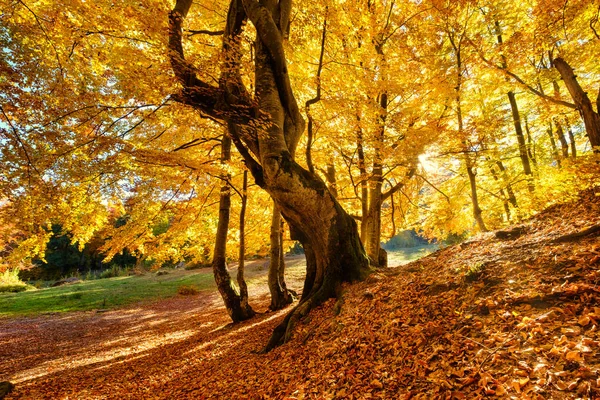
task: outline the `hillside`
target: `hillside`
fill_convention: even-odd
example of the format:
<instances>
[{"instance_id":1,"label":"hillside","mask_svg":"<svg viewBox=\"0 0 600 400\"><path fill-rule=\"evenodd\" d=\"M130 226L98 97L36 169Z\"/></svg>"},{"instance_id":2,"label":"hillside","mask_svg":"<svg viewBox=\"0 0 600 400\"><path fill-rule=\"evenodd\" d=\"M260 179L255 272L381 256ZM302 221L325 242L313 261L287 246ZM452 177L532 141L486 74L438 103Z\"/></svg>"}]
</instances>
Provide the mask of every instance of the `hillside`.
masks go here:
<instances>
[{"instance_id":1,"label":"hillside","mask_svg":"<svg viewBox=\"0 0 600 400\"><path fill-rule=\"evenodd\" d=\"M0 333L0 380L11 379L18 387L6 398L250 398L323 399L395 398L412 399L493 397L545 399L600 398L600 335L597 329L600 319L600 241L597 227L600 223L600 189L584 192L576 202L554 206L511 230L486 234L466 243L447 248L415 262L372 275L366 282L346 287L339 314L334 316L335 300L331 300L299 325L292 341L265 355L256 354L284 313L265 314L245 323L230 325L217 297L167 299L142 309L115 310L103 314L85 313L57 318L43 317L5 322ZM268 305L266 294L255 303L260 310Z\"/></svg>"}]
</instances>

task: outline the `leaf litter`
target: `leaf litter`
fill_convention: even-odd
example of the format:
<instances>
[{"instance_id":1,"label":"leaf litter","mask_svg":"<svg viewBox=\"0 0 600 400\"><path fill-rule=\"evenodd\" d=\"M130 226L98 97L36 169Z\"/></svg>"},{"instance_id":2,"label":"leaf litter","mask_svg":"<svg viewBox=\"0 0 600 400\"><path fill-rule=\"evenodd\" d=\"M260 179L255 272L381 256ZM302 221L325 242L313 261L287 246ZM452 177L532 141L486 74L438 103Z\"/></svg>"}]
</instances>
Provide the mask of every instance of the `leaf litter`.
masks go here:
<instances>
[{"instance_id":1,"label":"leaf litter","mask_svg":"<svg viewBox=\"0 0 600 400\"><path fill-rule=\"evenodd\" d=\"M554 206L516 227L508 235L484 234L468 242L444 249L415 262L375 273L364 282L344 287L340 313L335 316L334 298L317 309L299 324L291 341L267 354L257 354L286 311L262 314L249 321L231 326L216 293L189 298L178 297L150 304L98 314L88 312L0 321L0 379L16 382L16 389L6 398L123 399L391 399L463 399L488 398L541 399L600 399L600 273L600 241L597 234L568 236L600 224L600 191L584 191L577 202ZM251 293L255 308L268 308L268 294L264 291Z\"/></svg>"}]
</instances>

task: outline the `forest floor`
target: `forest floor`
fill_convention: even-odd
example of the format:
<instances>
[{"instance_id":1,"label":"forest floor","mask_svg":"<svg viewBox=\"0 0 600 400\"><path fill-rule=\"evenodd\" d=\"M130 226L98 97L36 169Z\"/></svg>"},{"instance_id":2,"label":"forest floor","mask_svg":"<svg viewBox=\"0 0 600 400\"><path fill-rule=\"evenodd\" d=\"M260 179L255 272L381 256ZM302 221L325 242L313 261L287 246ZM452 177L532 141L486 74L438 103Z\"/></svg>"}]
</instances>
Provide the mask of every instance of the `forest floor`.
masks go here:
<instances>
[{"instance_id":1,"label":"forest floor","mask_svg":"<svg viewBox=\"0 0 600 400\"><path fill-rule=\"evenodd\" d=\"M470 399L484 397L527 399L600 399L600 241L597 230L585 230L600 224L600 190L583 192L577 202L553 206L509 232L484 234L468 242L439 251L418 261L372 274L367 281L345 287L341 312L334 316L332 299L300 322L291 341L264 355L255 353L264 346L272 330L288 311L265 313L243 323L231 325L216 292L190 297L182 296L104 313L82 312L32 318L0 320L0 380L10 379L17 387L7 398L213 399L370 399ZM252 305L259 311L268 307L267 289L251 294ZM298 290L299 279L289 283Z\"/></svg>"}]
</instances>

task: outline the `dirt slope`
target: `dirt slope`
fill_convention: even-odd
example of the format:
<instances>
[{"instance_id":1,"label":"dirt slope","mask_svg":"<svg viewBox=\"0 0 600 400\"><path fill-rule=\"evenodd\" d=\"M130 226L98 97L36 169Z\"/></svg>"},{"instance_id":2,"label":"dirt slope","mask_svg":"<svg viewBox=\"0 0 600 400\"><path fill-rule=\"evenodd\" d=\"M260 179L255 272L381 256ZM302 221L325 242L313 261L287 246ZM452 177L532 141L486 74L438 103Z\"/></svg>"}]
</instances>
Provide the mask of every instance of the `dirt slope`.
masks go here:
<instances>
[{"instance_id":1,"label":"dirt slope","mask_svg":"<svg viewBox=\"0 0 600 400\"><path fill-rule=\"evenodd\" d=\"M285 313L265 314L245 323L230 327L217 299L177 298L138 309L119 310L99 315L84 312L71 317L27 319L0 323L0 378L16 381L17 389L6 398L167 398L171 399L364 398L468 399L489 397L528 399L600 398L600 286L600 240L597 231L581 237L563 237L600 224L600 190L584 192L578 202L552 207L514 230L499 236L512 238L501 240L491 233L467 243L442 250L419 261L373 275L365 282L346 288L340 313L335 317L333 300L314 312L299 326L293 341L265 355L253 354L266 343L269 333ZM258 309L268 307L266 294L254 303Z\"/></svg>"}]
</instances>

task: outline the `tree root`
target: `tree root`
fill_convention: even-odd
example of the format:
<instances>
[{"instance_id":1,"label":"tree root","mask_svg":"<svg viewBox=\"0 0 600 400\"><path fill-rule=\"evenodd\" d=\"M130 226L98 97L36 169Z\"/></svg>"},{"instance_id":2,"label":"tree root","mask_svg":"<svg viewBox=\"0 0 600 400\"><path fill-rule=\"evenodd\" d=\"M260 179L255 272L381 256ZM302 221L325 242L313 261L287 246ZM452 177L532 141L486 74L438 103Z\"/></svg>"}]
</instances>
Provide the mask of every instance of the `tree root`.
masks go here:
<instances>
[{"instance_id":1,"label":"tree root","mask_svg":"<svg viewBox=\"0 0 600 400\"><path fill-rule=\"evenodd\" d=\"M575 241L586 236L598 233L600 233L600 225L595 225L579 232L578 232L561 236L551 241L553 243L564 243L568 242Z\"/></svg>"},{"instance_id":2,"label":"tree root","mask_svg":"<svg viewBox=\"0 0 600 400\"><path fill-rule=\"evenodd\" d=\"M289 341L298 322L307 315L313 309L321 305L324 301L333 296L327 296L323 286L321 289L310 296L303 300L287 314L283 321L275 328L265 348L259 352L264 354L270 351L276 347Z\"/></svg>"},{"instance_id":3,"label":"tree root","mask_svg":"<svg viewBox=\"0 0 600 400\"><path fill-rule=\"evenodd\" d=\"M501 240L513 240L521 236L526 233L527 229L523 226L518 226L508 230L504 230L496 231L495 234L495 238Z\"/></svg>"}]
</instances>

